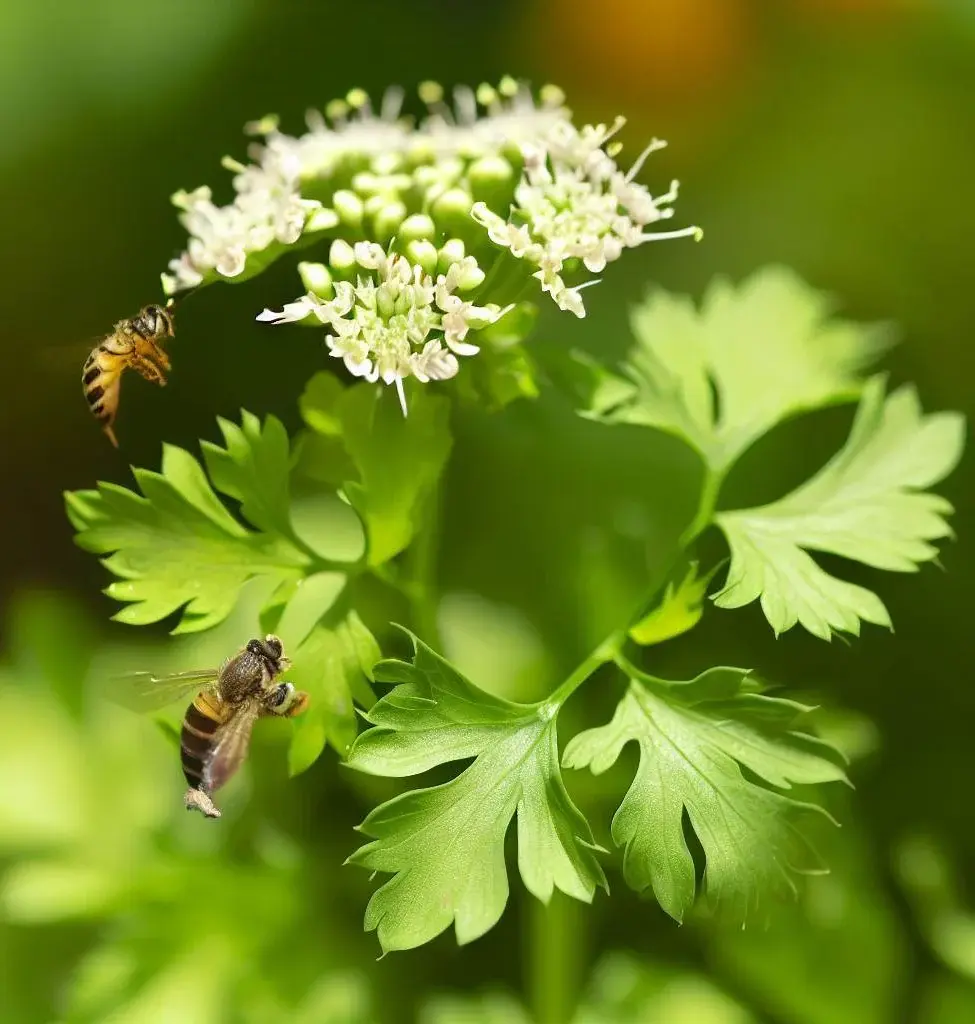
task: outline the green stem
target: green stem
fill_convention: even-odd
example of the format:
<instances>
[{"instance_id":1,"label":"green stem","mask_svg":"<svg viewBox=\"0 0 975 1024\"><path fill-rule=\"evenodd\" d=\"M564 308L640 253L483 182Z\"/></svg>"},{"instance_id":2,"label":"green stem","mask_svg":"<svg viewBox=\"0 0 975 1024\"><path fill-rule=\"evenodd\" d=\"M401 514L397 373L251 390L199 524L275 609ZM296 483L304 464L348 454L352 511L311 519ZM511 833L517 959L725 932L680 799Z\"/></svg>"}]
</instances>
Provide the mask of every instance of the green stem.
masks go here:
<instances>
[{"instance_id":1,"label":"green stem","mask_svg":"<svg viewBox=\"0 0 975 1024\"><path fill-rule=\"evenodd\" d=\"M714 469L705 465L703 482L697 510L694 518L682 534L679 541L679 546L682 550L687 548L707 527L712 521L719 492L724 480L726 469Z\"/></svg>"},{"instance_id":2,"label":"green stem","mask_svg":"<svg viewBox=\"0 0 975 1024\"><path fill-rule=\"evenodd\" d=\"M577 688L599 669L602 665L614 660L626 638L626 629L619 629L608 635L598 646L549 697L545 703L556 708L560 707Z\"/></svg>"},{"instance_id":3,"label":"green stem","mask_svg":"<svg viewBox=\"0 0 975 1024\"><path fill-rule=\"evenodd\" d=\"M436 575L442 492L439 478L427 498L426 510L421 526L407 556L407 582L400 587L410 597L414 618L414 625L419 636L435 650L441 650L437 613L439 598L436 587Z\"/></svg>"},{"instance_id":4,"label":"green stem","mask_svg":"<svg viewBox=\"0 0 975 1024\"><path fill-rule=\"evenodd\" d=\"M529 952L527 988L534 1024L569 1024L573 1017L579 996L579 980L582 974L584 954L584 922L580 919L585 907L556 889L547 905L532 896L528 900L528 946Z\"/></svg>"}]
</instances>

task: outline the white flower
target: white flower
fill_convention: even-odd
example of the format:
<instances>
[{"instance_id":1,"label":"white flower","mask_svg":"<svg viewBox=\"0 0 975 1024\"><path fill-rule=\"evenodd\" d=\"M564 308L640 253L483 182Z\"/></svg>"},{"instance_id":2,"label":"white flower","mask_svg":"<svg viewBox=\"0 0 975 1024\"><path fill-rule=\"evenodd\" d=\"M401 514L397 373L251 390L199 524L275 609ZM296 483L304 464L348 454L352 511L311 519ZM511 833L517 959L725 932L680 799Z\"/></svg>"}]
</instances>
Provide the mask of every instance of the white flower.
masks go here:
<instances>
[{"instance_id":1,"label":"white flower","mask_svg":"<svg viewBox=\"0 0 975 1024\"><path fill-rule=\"evenodd\" d=\"M477 306L457 295L458 290L476 285L483 276L472 256L457 260L435 279L400 253L389 253L376 243L360 242L353 247L355 262L360 271L354 281L335 281L333 298L324 299L310 293L286 305L280 312L266 310L256 319L274 323L296 322L314 317L327 326L326 340L331 356L342 360L351 374L372 381L381 380L396 387L405 416L407 410L403 380L411 376L422 382L452 378L459 370L458 356L474 356L480 349L467 339L470 333L495 322L513 307Z\"/></svg>"},{"instance_id":2,"label":"white flower","mask_svg":"<svg viewBox=\"0 0 975 1024\"><path fill-rule=\"evenodd\" d=\"M251 133L265 136L263 144L253 147L252 156L263 166L271 160L290 163L297 177L303 180L328 179L342 163L352 156L358 160L389 156L406 151L412 140L411 127L399 117L404 94L401 88L389 88L384 95L378 115L373 112L368 94L358 89L350 90L345 100L335 101L326 106L326 117L317 108L307 111L306 120L309 131L300 137L293 137L280 132L274 118L249 125Z\"/></svg>"},{"instance_id":3,"label":"white flower","mask_svg":"<svg viewBox=\"0 0 975 1024\"><path fill-rule=\"evenodd\" d=\"M320 201L303 199L293 163L276 157L265 166L244 166L228 161L228 165L237 172L233 183L237 194L233 203L220 207L213 203L211 190L206 187L174 195L172 202L182 210L180 220L190 236L186 251L170 263L164 286L169 293L198 285L207 271L214 270L223 277L237 277L244 271L248 253L264 250L275 241L290 246L300 237L311 212L321 207Z\"/></svg>"},{"instance_id":4,"label":"white flower","mask_svg":"<svg viewBox=\"0 0 975 1024\"><path fill-rule=\"evenodd\" d=\"M629 172L624 174L604 147L625 123L620 117L611 126L599 125L577 129L566 119L555 122L543 138L522 145L523 175L515 191L515 199L508 219L502 218L483 203L473 204L472 217L486 229L491 242L509 249L513 255L538 266L534 276L560 307L584 317L585 309L577 287L569 288L561 277L566 260L580 261L590 272L599 273L625 250L652 240L700 235L696 227L670 232L654 232L646 230L652 223L672 217L678 184L673 181L668 192L656 197L633 180L648 155L665 144L656 139L645 149Z\"/></svg>"},{"instance_id":5,"label":"white flower","mask_svg":"<svg viewBox=\"0 0 975 1024\"><path fill-rule=\"evenodd\" d=\"M462 85L454 89L452 106L444 102L442 89L437 83L427 82L421 86L420 94L428 108L429 114L418 129L423 141L435 154L442 157L457 154L470 158L497 153L505 144L526 145L545 136L555 125L570 120L570 111L565 107L563 92L549 85L541 90L537 101L527 84L506 76L497 88L483 84L476 91Z\"/></svg>"}]
</instances>

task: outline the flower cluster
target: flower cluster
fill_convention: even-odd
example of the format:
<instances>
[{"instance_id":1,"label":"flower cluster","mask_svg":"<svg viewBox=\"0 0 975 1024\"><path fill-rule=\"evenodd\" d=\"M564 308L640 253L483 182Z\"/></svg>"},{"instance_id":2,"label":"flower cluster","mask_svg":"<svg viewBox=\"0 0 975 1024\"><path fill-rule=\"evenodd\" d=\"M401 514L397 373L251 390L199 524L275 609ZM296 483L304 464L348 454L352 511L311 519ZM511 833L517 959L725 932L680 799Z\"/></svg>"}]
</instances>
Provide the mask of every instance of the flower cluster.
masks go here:
<instances>
[{"instance_id":1,"label":"flower cluster","mask_svg":"<svg viewBox=\"0 0 975 1024\"><path fill-rule=\"evenodd\" d=\"M465 256L459 243L432 255L445 270L435 277L402 254L388 252L375 243L361 242L350 248L339 240L332 245L331 264L355 270L355 280L333 280L329 269L320 264L303 264L302 275L315 289L277 312L266 309L257 319L277 324L314 319L330 328L326 339L331 356L342 359L349 372L370 381L381 380L396 387L404 414L407 410L403 380L410 375L423 382L453 378L459 369L457 357L475 355L480 348L467 340L469 332L497 322L511 307L479 306L461 297L482 283L484 276L473 257Z\"/></svg>"},{"instance_id":2,"label":"flower cluster","mask_svg":"<svg viewBox=\"0 0 975 1024\"><path fill-rule=\"evenodd\" d=\"M532 275L563 310L569 310L579 317L586 315L579 287L568 287L561 276L568 261L580 261L590 272L600 272L624 251L648 241L700 235L698 227L669 232L647 232L647 226L672 216L678 185L675 180L665 194L655 197L634 179L649 154L666 144L653 139L627 173L622 172L604 147L625 123L621 117L611 126L587 126L580 130L568 122L557 122L544 137L523 146L524 174L515 191L515 200L507 217L500 216L483 202L473 204L471 216L486 229L491 241L539 268Z\"/></svg>"},{"instance_id":3,"label":"flower cluster","mask_svg":"<svg viewBox=\"0 0 975 1024\"><path fill-rule=\"evenodd\" d=\"M647 240L698 234L697 228L660 233L648 229L671 216L678 183L657 197L634 180L648 155L664 144L654 140L626 173L616 165L614 137L624 124L575 127L560 90L547 86L536 96L524 85L506 78L498 85L456 89L450 103L436 83L423 83L419 91L427 113L415 124L401 115L403 91L388 90L377 112L361 89L307 116L308 132L296 137L282 132L274 116L247 126L253 136L248 166L226 158L223 164L233 171L234 202L218 207L207 187L173 196L190 236L186 251L171 263L163 281L168 295L209 282L250 277L287 249L327 238L333 241L328 267L315 263L328 278L328 294L314 289L279 314L261 314L277 323L306 318L329 325L328 348L357 375L396 383L403 398L403 378L442 379L457 373L457 358L478 350L466 336L493 322L500 310L535 293L548 293L561 308L585 316L581 290L593 281L581 280Z\"/></svg>"}]
</instances>

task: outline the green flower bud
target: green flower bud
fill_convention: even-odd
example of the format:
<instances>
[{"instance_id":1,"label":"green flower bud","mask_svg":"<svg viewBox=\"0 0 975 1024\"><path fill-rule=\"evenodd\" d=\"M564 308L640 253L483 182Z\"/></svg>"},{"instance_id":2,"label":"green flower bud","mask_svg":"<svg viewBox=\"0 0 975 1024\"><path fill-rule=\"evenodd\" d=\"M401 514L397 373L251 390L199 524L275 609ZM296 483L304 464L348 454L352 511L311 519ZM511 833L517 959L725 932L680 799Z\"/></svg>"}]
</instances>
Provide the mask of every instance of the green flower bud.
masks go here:
<instances>
[{"instance_id":1,"label":"green flower bud","mask_svg":"<svg viewBox=\"0 0 975 1024\"><path fill-rule=\"evenodd\" d=\"M382 242L387 242L397 233L407 214L406 206L401 202L395 201L386 204L373 218L374 229L378 240Z\"/></svg>"},{"instance_id":2,"label":"green flower bud","mask_svg":"<svg viewBox=\"0 0 975 1024\"><path fill-rule=\"evenodd\" d=\"M332 205L343 224L357 230L361 228L364 210L363 203L360 197L354 191L343 189L335 192L332 199Z\"/></svg>"},{"instance_id":3,"label":"green flower bud","mask_svg":"<svg viewBox=\"0 0 975 1024\"><path fill-rule=\"evenodd\" d=\"M299 262L298 271L305 289L323 299L331 299L334 295L334 290L332 284L332 276L327 267L322 263L304 262Z\"/></svg>"},{"instance_id":4,"label":"green flower bud","mask_svg":"<svg viewBox=\"0 0 975 1024\"><path fill-rule=\"evenodd\" d=\"M474 200L470 193L464 189L455 187L447 190L433 202L431 212L438 226L443 230L452 234L470 233L472 225L470 213Z\"/></svg>"},{"instance_id":5,"label":"green flower bud","mask_svg":"<svg viewBox=\"0 0 975 1024\"><path fill-rule=\"evenodd\" d=\"M333 209L324 207L313 210L306 223L305 232L316 232L329 230L337 226L339 222L339 218L337 214Z\"/></svg>"},{"instance_id":6,"label":"green flower bud","mask_svg":"<svg viewBox=\"0 0 975 1024\"><path fill-rule=\"evenodd\" d=\"M451 265L463 259L466 254L466 248L464 242L458 238L450 238L441 248L438 255L438 271L445 274Z\"/></svg>"},{"instance_id":7,"label":"green flower bud","mask_svg":"<svg viewBox=\"0 0 975 1024\"><path fill-rule=\"evenodd\" d=\"M356 266L355 256L352 246L343 239L336 239L332 244L329 251L329 265L333 273L341 277L347 277L352 274Z\"/></svg>"},{"instance_id":8,"label":"green flower bud","mask_svg":"<svg viewBox=\"0 0 975 1024\"><path fill-rule=\"evenodd\" d=\"M395 311L395 297L392 292L389 284L384 283L379 285L376 291L376 305L377 311L383 318L387 320L392 317Z\"/></svg>"},{"instance_id":9,"label":"green flower bud","mask_svg":"<svg viewBox=\"0 0 975 1024\"><path fill-rule=\"evenodd\" d=\"M367 198L364 203L364 213L369 218L373 218L389 203L389 197L385 195L372 195Z\"/></svg>"},{"instance_id":10,"label":"green flower bud","mask_svg":"<svg viewBox=\"0 0 975 1024\"><path fill-rule=\"evenodd\" d=\"M371 165L374 172L379 175L393 175L403 167L403 158L399 153L393 152L386 152L375 156L372 161Z\"/></svg>"},{"instance_id":11,"label":"green flower bud","mask_svg":"<svg viewBox=\"0 0 975 1024\"><path fill-rule=\"evenodd\" d=\"M427 214L417 213L409 216L403 221L397 236L405 242L416 239L428 239L434 237L436 233L436 227L433 221Z\"/></svg>"},{"instance_id":12,"label":"green flower bud","mask_svg":"<svg viewBox=\"0 0 975 1024\"><path fill-rule=\"evenodd\" d=\"M428 240L423 238L410 241L404 246L404 253L411 262L421 266L426 273L432 276L436 274L438 263L438 253L436 247Z\"/></svg>"},{"instance_id":13,"label":"green flower bud","mask_svg":"<svg viewBox=\"0 0 975 1024\"><path fill-rule=\"evenodd\" d=\"M468 169L468 179L474 200L483 201L491 208L497 210L506 210L513 197L516 178L514 169L508 161L501 156L492 155L481 157L473 162Z\"/></svg>"}]
</instances>

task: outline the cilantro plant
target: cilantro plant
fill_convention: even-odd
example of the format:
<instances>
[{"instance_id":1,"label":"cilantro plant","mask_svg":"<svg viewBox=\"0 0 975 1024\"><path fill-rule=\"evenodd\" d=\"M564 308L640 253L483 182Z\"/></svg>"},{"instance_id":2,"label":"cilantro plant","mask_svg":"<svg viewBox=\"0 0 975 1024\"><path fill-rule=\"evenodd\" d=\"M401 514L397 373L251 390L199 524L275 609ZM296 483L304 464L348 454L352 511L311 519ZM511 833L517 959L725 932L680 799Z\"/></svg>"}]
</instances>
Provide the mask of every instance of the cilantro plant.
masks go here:
<instances>
[{"instance_id":1,"label":"cilantro plant","mask_svg":"<svg viewBox=\"0 0 975 1024\"><path fill-rule=\"evenodd\" d=\"M323 368L296 399L304 425L292 438L276 418L243 411L239 422L218 421L223 443L201 442L201 457L164 445L160 471L134 470L137 490L111 483L66 495L79 546L103 559L119 620L136 626L170 620L176 633L207 631L232 615L244 590L261 592L260 627L280 634L294 662L292 679L311 694L310 710L296 721L288 760L292 774L308 769L328 746L352 769L389 779L426 776L370 810L361 827L365 840L349 860L381 875L364 917L385 952L423 945L451 927L462 945L488 932L504 913L514 877L542 903L560 893L588 904L613 870L680 923L701 897L747 922L763 899L822 866L806 832L810 818L828 820L817 786L847 779L842 756L809 725L809 707L778 693L753 669L701 663L687 680L657 675L653 648L696 628L705 614L725 614L757 600L775 636L797 626L822 639L859 633L863 623L891 627L880 576L821 561L822 554L886 571L912 572L936 558L952 507L930 491L960 458L964 426L956 413L924 414L911 386L891 387L875 368L888 343L883 330L838 319L825 298L784 268L763 268L738 285L717 280L699 303L654 289L631 312L631 352L618 369L578 352L554 361L531 342L540 305L586 317L583 290L612 262L646 241L700 236L698 229L654 230L673 214L677 183L657 195L636 180L659 140L623 169L614 137L624 123L577 127L555 88L538 94L506 78L499 86L457 91L451 104L431 82L419 90L428 112L416 122L400 116L401 93L390 91L377 113L359 90L309 116L309 131L291 137L270 117L253 124L252 163L230 160L234 200L218 207L207 187L173 197L190 240L162 278L169 295L257 277L275 260L300 252L301 295L256 317L278 336L292 323L323 332ZM447 467L468 456L451 429L471 406L505 417L513 401L557 401L560 388L595 431L627 428L668 433L693 449L702 463L699 497L664 582L647 572L644 596L545 698L524 704L480 689L446 658L438 630L440 510ZM743 453L784 421L839 404L856 406L847 441L827 463L793 491L755 508L724 508L721 488ZM604 819L572 796L582 772L607 773L631 743L639 757ZM607 721L585 697L608 686L619 698ZM703 535L714 526L727 549L712 557ZM569 728L562 711L571 700L586 728Z\"/></svg>"}]
</instances>

